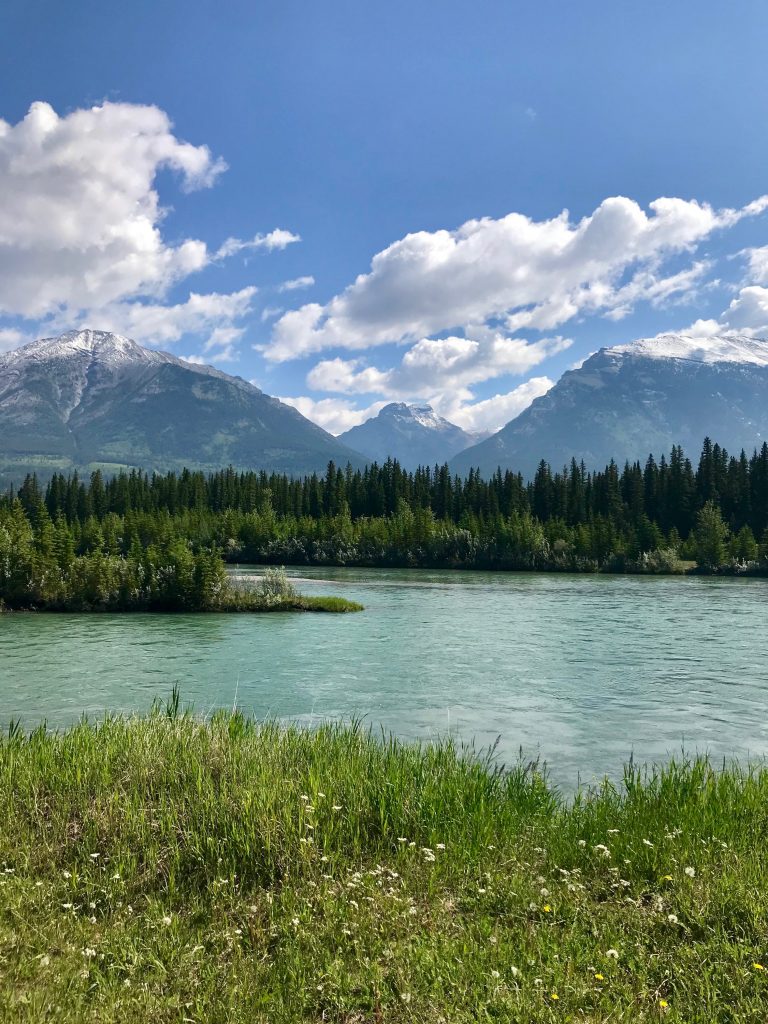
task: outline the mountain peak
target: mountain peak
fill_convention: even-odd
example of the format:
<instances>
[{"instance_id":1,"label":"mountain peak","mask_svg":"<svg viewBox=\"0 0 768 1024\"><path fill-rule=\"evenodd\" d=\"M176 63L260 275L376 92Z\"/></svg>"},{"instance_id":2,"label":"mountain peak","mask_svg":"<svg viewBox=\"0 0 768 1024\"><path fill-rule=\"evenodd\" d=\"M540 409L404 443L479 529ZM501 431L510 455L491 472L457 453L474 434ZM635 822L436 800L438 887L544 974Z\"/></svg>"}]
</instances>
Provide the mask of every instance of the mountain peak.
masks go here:
<instances>
[{"instance_id":1,"label":"mountain peak","mask_svg":"<svg viewBox=\"0 0 768 1024\"><path fill-rule=\"evenodd\" d=\"M420 424L428 429L458 429L453 424L436 414L430 404L417 405L400 402L388 404L381 409L377 417L386 418L396 418Z\"/></svg>"},{"instance_id":2,"label":"mountain peak","mask_svg":"<svg viewBox=\"0 0 768 1024\"><path fill-rule=\"evenodd\" d=\"M768 341L756 339L745 335L727 334L704 337L683 333L668 333L611 347L604 350L607 355L625 356L656 359L675 359L707 364L732 363L768 366Z\"/></svg>"},{"instance_id":3,"label":"mountain peak","mask_svg":"<svg viewBox=\"0 0 768 1024\"><path fill-rule=\"evenodd\" d=\"M208 366L189 363L167 353L146 348L128 338L107 331L76 330L54 338L42 339L0 356L0 486L33 470L44 474L52 470L133 467L161 471L185 467L212 470L231 464L237 468L303 473L324 471L328 462L362 464L364 460L298 412L245 381Z\"/></svg>"},{"instance_id":4,"label":"mountain peak","mask_svg":"<svg viewBox=\"0 0 768 1024\"><path fill-rule=\"evenodd\" d=\"M40 339L23 346L7 354L6 361L12 364L45 359L80 359L85 356L89 361L97 361L103 364L112 364L128 362L156 363L177 362L176 357L164 352L144 348L133 340L115 333L97 330L84 329L69 331L59 336Z\"/></svg>"},{"instance_id":5,"label":"mountain peak","mask_svg":"<svg viewBox=\"0 0 768 1024\"><path fill-rule=\"evenodd\" d=\"M431 405L394 402L383 407L377 415L340 435L338 439L371 458L383 463L390 456L396 459L407 469L444 462L476 440L457 426L435 413Z\"/></svg>"},{"instance_id":6,"label":"mountain peak","mask_svg":"<svg viewBox=\"0 0 768 1024\"><path fill-rule=\"evenodd\" d=\"M451 467L460 473L476 466L490 476L500 464L532 479L541 458L557 469L575 459L591 469L603 468L611 459L644 463L650 453L666 453L676 443L693 455L699 450L705 436L714 438L732 454L760 446L768 436L768 342L742 335L728 334L706 337L683 333L662 335L601 349L587 359L580 368L566 372L557 384L490 439L456 456Z\"/></svg>"}]
</instances>

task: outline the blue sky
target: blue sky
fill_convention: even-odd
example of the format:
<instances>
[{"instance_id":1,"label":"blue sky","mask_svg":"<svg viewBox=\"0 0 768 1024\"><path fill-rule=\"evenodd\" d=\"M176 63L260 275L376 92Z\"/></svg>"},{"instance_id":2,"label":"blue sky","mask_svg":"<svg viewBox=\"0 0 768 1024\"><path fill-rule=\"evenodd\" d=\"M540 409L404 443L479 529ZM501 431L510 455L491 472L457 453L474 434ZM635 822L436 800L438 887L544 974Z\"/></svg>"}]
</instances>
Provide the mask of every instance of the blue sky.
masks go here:
<instances>
[{"instance_id":1,"label":"blue sky","mask_svg":"<svg viewBox=\"0 0 768 1024\"><path fill-rule=\"evenodd\" d=\"M596 347L668 330L768 332L768 216L758 199L768 192L767 81L768 6L763 2L512 2L264 3L61 3L6 0L0 13L0 289L0 347L77 326L107 327L251 379L337 432L393 400L426 400L468 429L496 429ZM664 196L680 202L650 206Z\"/></svg>"}]
</instances>

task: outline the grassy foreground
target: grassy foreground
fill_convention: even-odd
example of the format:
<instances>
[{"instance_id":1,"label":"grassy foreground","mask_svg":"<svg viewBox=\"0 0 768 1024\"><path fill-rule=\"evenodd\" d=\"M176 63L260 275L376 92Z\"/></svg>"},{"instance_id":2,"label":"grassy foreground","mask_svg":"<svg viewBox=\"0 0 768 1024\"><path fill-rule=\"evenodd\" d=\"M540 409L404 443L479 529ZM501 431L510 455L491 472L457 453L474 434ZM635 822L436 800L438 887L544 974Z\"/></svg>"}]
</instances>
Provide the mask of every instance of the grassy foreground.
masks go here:
<instances>
[{"instance_id":1,"label":"grassy foreground","mask_svg":"<svg viewBox=\"0 0 768 1024\"><path fill-rule=\"evenodd\" d=\"M564 804L529 765L506 772L464 758L449 744L420 748L374 738L358 727L325 726L313 732L256 724L235 713L206 722L179 712L175 703L142 719L115 718L55 735L11 729L0 750L0 1019L17 1022L305 1022L499 1022L604 1021L764 1022L768 1006L768 793L768 770L718 772L702 760L644 774L628 768L624 786Z\"/></svg>"}]
</instances>

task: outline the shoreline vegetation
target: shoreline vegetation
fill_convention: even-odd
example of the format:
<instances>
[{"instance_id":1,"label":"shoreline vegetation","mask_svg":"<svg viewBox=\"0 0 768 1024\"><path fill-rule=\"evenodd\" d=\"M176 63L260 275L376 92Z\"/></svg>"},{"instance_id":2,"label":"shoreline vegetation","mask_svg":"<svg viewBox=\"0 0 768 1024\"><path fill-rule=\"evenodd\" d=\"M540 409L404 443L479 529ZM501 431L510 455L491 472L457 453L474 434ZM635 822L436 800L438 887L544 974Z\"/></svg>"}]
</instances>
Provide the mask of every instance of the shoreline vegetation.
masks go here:
<instances>
[{"instance_id":1,"label":"shoreline vegetation","mask_svg":"<svg viewBox=\"0 0 768 1024\"><path fill-rule=\"evenodd\" d=\"M32 557L15 565L7 558L5 576L0 563L0 612L89 613L123 612L256 614L274 612L350 613L364 610L361 604L341 597L301 594L289 579L284 568L267 568L261 576L250 579L236 579L228 574L217 550L193 553L181 544L170 549L144 552L134 551L125 556L73 556L63 567L55 563L49 576Z\"/></svg>"},{"instance_id":2,"label":"shoreline vegetation","mask_svg":"<svg viewBox=\"0 0 768 1024\"><path fill-rule=\"evenodd\" d=\"M137 470L106 477L96 469L87 480L55 474L44 487L32 475L16 490L0 496L0 599L14 571L55 589L56 575L69 572L76 558L93 588L115 558L131 560L147 574L158 574L183 560L183 550L197 558L212 554L230 564L618 573L768 575L768 442L752 454L733 455L706 439L696 469L679 446L663 457L592 473L576 462L555 472L543 461L531 482L509 471L486 480L473 471L462 480L443 466L406 472L393 460L358 471L329 464L325 476L293 477L228 469L208 475L192 471L150 475Z\"/></svg>"},{"instance_id":3,"label":"shoreline vegetation","mask_svg":"<svg viewBox=\"0 0 768 1024\"><path fill-rule=\"evenodd\" d=\"M14 722L0 743L0 799L6 825L0 837L0 1017L19 1022L241 1022L251 1024L437 1022L615 1020L704 1024L763 1020L768 997L768 890L764 852L768 825L768 771L765 766L716 768L701 758L648 769L628 765L621 784L604 784L565 801L534 762L505 767L445 741L421 747L374 735L357 724L325 724L314 730L256 722L237 712L217 713L207 722L182 709L177 694L145 717L109 717L52 734L43 727L27 734Z\"/></svg>"}]
</instances>

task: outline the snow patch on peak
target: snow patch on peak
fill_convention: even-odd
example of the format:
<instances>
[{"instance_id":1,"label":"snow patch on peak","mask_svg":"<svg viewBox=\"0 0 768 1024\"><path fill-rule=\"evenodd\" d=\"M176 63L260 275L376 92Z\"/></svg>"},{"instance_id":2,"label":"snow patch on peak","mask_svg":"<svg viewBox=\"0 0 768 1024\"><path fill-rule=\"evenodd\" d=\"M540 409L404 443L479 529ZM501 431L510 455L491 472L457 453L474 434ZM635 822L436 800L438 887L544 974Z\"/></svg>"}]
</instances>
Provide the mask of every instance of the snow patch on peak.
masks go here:
<instances>
[{"instance_id":1,"label":"snow patch on peak","mask_svg":"<svg viewBox=\"0 0 768 1024\"><path fill-rule=\"evenodd\" d=\"M672 359L711 364L721 363L746 364L768 367L768 341L758 339L743 335L729 334L706 336L687 334L662 334L652 338L642 339L626 344L610 347L605 350L608 355L632 356L655 359Z\"/></svg>"},{"instance_id":2,"label":"snow patch on peak","mask_svg":"<svg viewBox=\"0 0 768 1024\"><path fill-rule=\"evenodd\" d=\"M175 361L175 357L163 352L146 349L131 339L111 332L91 330L73 330L56 337L39 339L8 353L4 360L7 365L33 364L50 360L82 360L107 366L116 366L130 362L159 363Z\"/></svg>"},{"instance_id":3,"label":"snow patch on peak","mask_svg":"<svg viewBox=\"0 0 768 1024\"><path fill-rule=\"evenodd\" d=\"M435 430L455 429L453 424L437 415L430 405L411 405L404 403L391 403L378 412L380 417L387 418L394 418L418 424L428 429Z\"/></svg>"}]
</instances>

